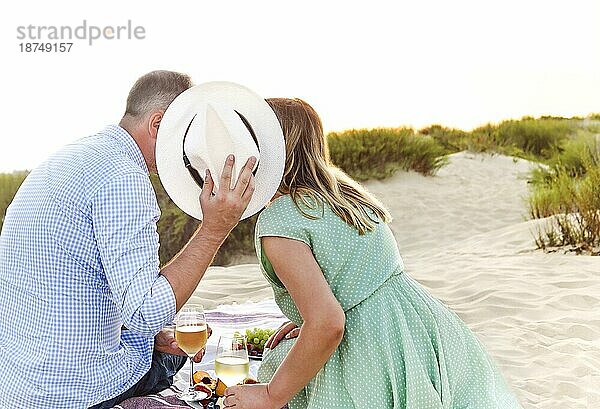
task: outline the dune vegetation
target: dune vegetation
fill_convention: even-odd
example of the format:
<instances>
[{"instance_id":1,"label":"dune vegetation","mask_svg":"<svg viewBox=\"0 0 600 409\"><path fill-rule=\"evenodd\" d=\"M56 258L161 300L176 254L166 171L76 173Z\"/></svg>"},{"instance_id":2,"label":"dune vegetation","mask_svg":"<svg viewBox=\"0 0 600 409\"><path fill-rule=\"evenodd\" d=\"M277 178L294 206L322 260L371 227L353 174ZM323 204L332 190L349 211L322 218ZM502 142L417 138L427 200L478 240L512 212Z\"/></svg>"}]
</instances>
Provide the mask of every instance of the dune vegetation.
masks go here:
<instances>
[{"instance_id":1,"label":"dune vegetation","mask_svg":"<svg viewBox=\"0 0 600 409\"><path fill-rule=\"evenodd\" d=\"M532 192L529 198L529 210L532 218L549 218L535 231L537 247L547 250L566 247L574 251L600 255L600 143L597 135L583 133L564 143L562 151L550 160L548 166L535 170L531 180Z\"/></svg>"},{"instance_id":2,"label":"dune vegetation","mask_svg":"<svg viewBox=\"0 0 600 409\"><path fill-rule=\"evenodd\" d=\"M539 168L532 172L530 180L531 194L528 200L529 213L532 218L545 220L534 234L535 243L540 249L553 250L560 247L596 255L600 249L600 113L585 118L531 117L485 125L469 131L434 125L418 130L406 127L394 128L356 129L327 134L332 163L357 180L382 179L391 176L398 170L413 171L432 176L446 163L448 154L463 151L498 153L522 158L540 163ZM160 259L164 263L177 253L197 228L198 222L179 210L164 191L157 177L152 177L162 215L158 225L161 242ZM221 248L214 263L218 265L227 265L238 261L240 257L253 255L253 233L256 216L238 224ZM27 173L15 172L10 174L0 174L0 229L8 205Z\"/></svg>"},{"instance_id":3,"label":"dune vegetation","mask_svg":"<svg viewBox=\"0 0 600 409\"><path fill-rule=\"evenodd\" d=\"M375 178L380 179L390 176L398 170L412 170L428 175L432 175L445 164L445 156L448 150L430 136L417 133L411 128L378 128L374 129L355 129L337 133L333 132L328 135L328 143L331 160L335 165L343 170L357 180L362 181Z\"/></svg>"},{"instance_id":4,"label":"dune vegetation","mask_svg":"<svg viewBox=\"0 0 600 409\"><path fill-rule=\"evenodd\" d=\"M12 200L19 187L26 177L28 173L27 171L18 171L10 173L0 173L0 228L1 230L4 221L6 210L8 206Z\"/></svg>"}]
</instances>

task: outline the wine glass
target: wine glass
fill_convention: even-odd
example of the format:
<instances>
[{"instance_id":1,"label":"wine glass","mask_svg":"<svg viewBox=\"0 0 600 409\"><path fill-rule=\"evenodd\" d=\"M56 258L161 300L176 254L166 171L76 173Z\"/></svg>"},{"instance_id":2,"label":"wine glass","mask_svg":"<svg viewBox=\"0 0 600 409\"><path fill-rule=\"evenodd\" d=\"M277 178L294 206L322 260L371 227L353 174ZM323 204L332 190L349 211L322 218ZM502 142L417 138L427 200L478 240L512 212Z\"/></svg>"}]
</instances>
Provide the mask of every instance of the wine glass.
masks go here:
<instances>
[{"instance_id":1,"label":"wine glass","mask_svg":"<svg viewBox=\"0 0 600 409\"><path fill-rule=\"evenodd\" d=\"M193 358L200 350L206 346L208 336L207 331L207 326L204 311L202 305L194 304L182 307L175 319L175 338L179 347L187 354L190 359L191 366L190 375L190 387L187 392L183 392L180 398L184 400L191 400L195 399L196 394L194 390L193 373Z\"/></svg>"},{"instance_id":2,"label":"wine glass","mask_svg":"<svg viewBox=\"0 0 600 409\"><path fill-rule=\"evenodd\" d=\"M237 333L231 336L221 336L218 343L215 364L215 371L219 379L227 386L233 386L239 384L248 376L249 370L249 362L246 336Z\"/></svg>"}]
</instances>

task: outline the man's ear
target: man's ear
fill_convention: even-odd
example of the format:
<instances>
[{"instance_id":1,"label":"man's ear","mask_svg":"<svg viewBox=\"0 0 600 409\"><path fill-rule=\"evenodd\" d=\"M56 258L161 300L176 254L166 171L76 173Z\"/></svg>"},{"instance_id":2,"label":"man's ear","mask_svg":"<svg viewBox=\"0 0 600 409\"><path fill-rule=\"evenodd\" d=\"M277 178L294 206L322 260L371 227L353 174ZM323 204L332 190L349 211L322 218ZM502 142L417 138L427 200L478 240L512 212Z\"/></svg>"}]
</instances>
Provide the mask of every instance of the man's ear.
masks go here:
<instances>
[{"instance_id":1,"label":"man's ear","mask_svg":"<svg viewBox=\"0 0 600 409\"><path fill-rule=\"evenodd\" d=\"M148 132L152 139L156 139L159 126L163 116L163 112L162 111L158 111L151 114L148 121Z\"/></svg>"}]
</instances>

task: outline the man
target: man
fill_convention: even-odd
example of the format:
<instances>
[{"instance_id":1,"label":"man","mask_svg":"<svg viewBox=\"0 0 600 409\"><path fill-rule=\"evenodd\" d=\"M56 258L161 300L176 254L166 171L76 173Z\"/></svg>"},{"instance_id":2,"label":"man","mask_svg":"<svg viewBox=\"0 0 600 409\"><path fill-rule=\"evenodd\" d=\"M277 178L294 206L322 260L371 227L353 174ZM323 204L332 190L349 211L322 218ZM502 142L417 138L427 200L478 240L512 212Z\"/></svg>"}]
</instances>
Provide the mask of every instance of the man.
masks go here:
<instances>
[{"instance_id":1,"label":"man","mask_svg":"<svg viewBox=\"0 0 600 409\"><path fill-rule=\"evenodd\" d=\"M140 77L129 93L125 114L119 125L109 126L101 132L73 143L52 156L29 175L7 210L0 243L0 408L66 408L109 407L131 396L155 392L171 383L173 374L183 365L184 359L173 338L161 330L190 297L223 241L239 220L254 191L253 167L256 159L251 157L243 168L234 189L220 189L212 195L214 183L208 172L199 203L204 215L204 222L180 253L166 266L159 270L157 222L161 214L147 173L156 171L155 148L157 133L164 111L179 94L193 85L187 75L165 71L155 71ZM223 170L220 186L229 186L235 158L230 155Z\"/></svg>"}]
</instances>

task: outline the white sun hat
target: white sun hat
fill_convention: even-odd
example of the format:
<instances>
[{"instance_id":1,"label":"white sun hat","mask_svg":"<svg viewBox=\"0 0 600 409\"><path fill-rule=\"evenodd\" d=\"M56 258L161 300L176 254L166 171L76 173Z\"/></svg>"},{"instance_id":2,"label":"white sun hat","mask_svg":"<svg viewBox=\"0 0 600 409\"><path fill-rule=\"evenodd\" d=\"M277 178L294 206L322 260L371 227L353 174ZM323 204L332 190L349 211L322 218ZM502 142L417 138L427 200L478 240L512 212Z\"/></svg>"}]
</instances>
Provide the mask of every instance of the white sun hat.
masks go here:
<instances>
[{"instance_id":1,"label":"white sun hat","mask_svg":"<svg viewBox=\"0 0 600 409\"><path fill-rule=\"evenodd\" d=\"M261 210L270 200L277 191L283 175L285 159L285 145L282 129L274 112L264 99L244 86L229 82L209 82L187 89L173 101L165 112L159 127L156 145L156 164L161 183L172 200L184 212L199 220L203 219L199 198L203 186L206 169L210 171L216 189L221 189L220 178L228 154L235 154L235 165L233 171L231 189L235 186L239 172L249 157L254 156L258 159L254 169L255 181L255 192L241 219L250 217Z\"/></svg>"}]
</instances>

